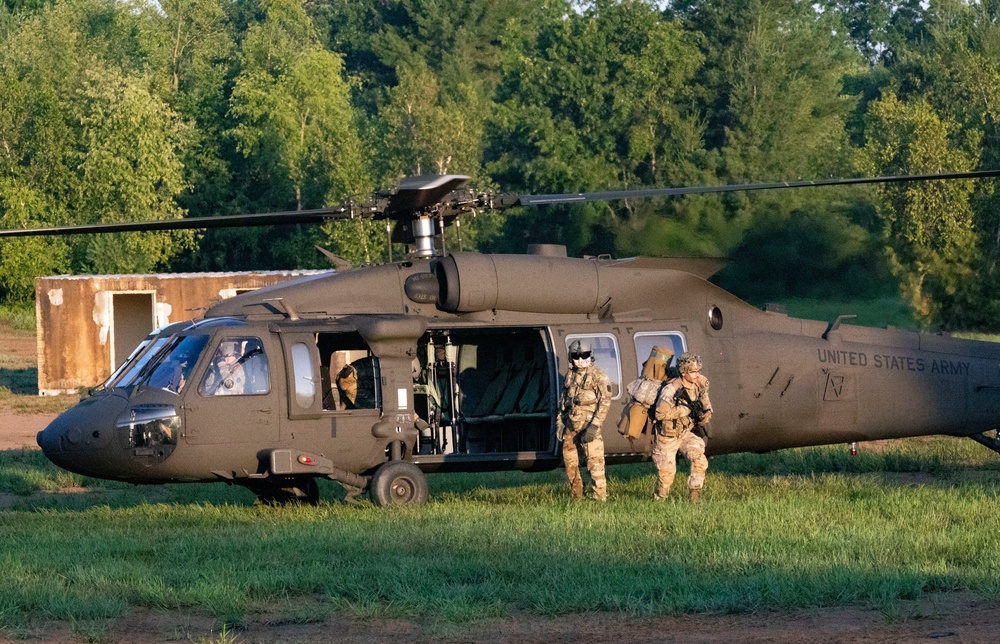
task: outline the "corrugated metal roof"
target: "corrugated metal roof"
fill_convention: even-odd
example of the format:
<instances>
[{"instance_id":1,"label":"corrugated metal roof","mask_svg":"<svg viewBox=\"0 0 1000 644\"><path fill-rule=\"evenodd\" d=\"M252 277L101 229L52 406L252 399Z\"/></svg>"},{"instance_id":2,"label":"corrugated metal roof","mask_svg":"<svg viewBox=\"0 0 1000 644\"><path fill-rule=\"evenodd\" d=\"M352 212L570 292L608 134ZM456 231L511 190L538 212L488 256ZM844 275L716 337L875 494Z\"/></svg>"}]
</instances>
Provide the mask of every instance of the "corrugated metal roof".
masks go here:
<instances>
[{"instance_id":1,"label":"corrugated metal roof","mask_svg":"<svg viewBox=\"0 0 1000 644\"><path fill-rule=\"evenodd\" d=\"M175 273L114 274L94 275L90 274L80 275L69 275L47 276L36 278L44 280L48 279L73 280L116 279L151 278L168 279L178 279L208 277L266 276L298 276L317 275L336 272L332 269L324 269L322 270L293 270L259 271L209 272Z\"/></svg>"}]
</instances>

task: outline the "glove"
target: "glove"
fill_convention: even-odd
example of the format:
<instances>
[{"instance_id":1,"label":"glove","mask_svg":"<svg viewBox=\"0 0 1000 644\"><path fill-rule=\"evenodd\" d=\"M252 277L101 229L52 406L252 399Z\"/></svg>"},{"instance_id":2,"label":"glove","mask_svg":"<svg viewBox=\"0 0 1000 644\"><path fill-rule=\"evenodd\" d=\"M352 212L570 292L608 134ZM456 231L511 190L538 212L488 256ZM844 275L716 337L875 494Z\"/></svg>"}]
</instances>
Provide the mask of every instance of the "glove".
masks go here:
<instances>
[{"instance_id":1,"label":"glove","mask_svg":"<svg viewBox=\"0 0 1000 644\"><path fill-rule=\"evenodd\" d=\"M699 425L703 426L708 425L712 418L712 411L705 412L700 420Z\"/></svg>"},{"instance_id":2,"label":"glove","mask_svg":"<svg viewBox=\"0 0 1000 644\"><path fill-rule=\"evenodd\" d=\"M581 443L590 443L596 438L597 432L599 428L595 425L592 424L587 426L581 435Z\"/></svg>"}]
</instances>

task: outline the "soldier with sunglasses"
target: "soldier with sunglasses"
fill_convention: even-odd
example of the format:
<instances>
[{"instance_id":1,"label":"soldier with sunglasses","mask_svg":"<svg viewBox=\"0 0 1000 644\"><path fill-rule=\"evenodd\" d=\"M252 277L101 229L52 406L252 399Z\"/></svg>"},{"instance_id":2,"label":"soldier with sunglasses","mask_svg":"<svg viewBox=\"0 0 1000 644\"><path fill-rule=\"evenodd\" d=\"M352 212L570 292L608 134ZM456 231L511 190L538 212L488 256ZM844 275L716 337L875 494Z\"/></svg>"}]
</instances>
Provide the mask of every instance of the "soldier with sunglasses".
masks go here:
<instances>
[{"instance_id":1,"label":"soldier with sunglasses","mask_svg":"<svg viewBox=\"0 0 1000 644\"><path fill-rule=\"evenodd\" d=\"M607 496L605 472L604 445L601 433L601 427L609 409L612 392L609 378L602 369L594 365L592 346L586 341L575 340L569 347L570 367L565 379L557 424L562 442L562 455L573 498L578 499L583 497L583 482L580 470L580 451L584 454L588 470L593 480L593 499L606 502Z\"/></svg>"}]
</instances>

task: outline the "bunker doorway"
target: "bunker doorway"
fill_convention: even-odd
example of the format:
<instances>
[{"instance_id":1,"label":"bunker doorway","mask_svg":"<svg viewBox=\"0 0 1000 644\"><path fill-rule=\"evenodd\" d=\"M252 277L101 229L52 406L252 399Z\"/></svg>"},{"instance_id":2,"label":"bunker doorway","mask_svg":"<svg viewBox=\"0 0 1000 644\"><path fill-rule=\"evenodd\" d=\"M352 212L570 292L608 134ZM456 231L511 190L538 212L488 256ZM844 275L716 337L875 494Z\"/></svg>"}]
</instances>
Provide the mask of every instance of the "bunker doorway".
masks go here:
<instances>
[{"instance_id":1,"label":"bunker doorway","mask_svg":"<svg viewBox=\"0 0 1000 644\"><path fill-rule=\"evenodd\" d=\"M113 372L150 333L155 327L155 292L114 292L112 296L112 345L110 371Z\"/></svg>"}]
</instances>

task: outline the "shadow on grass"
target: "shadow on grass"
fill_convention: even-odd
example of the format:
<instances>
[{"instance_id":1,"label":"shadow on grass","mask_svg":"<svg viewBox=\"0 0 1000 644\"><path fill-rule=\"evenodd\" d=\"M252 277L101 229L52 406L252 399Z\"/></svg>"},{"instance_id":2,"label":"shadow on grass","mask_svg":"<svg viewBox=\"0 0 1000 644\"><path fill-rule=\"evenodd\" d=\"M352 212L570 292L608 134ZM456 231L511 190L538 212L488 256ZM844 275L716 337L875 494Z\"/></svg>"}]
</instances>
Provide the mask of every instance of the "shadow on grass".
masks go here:
<instances>
[{"instance_id":1,"label":"shadow on grass","mask_svg":"<svg viewBox=\"0 0 1000 644\"><path fill-rule=\"evenodd\" d=\"M155 485L139 485L88 478L62 470L47 460L40 450L30 449L0 450L0 510L31 510L48 509L72 511L82 511L97 506L123 508L149 504L190 504L247 505L253 503L254 496L245 489L220 483L187 483Z\"/></svg>"},{"instance_id":2,"label":"shadow on grass","mask_svg":"<svg viewBox=\"0 0 1000 644\"><path fill-rule=\"evenodd\" d=\"M36 367L15 369L0 368L0 388L7 388L12 394L33 395L38 395L38 372Z\"/></svg>"}]
</instances>

